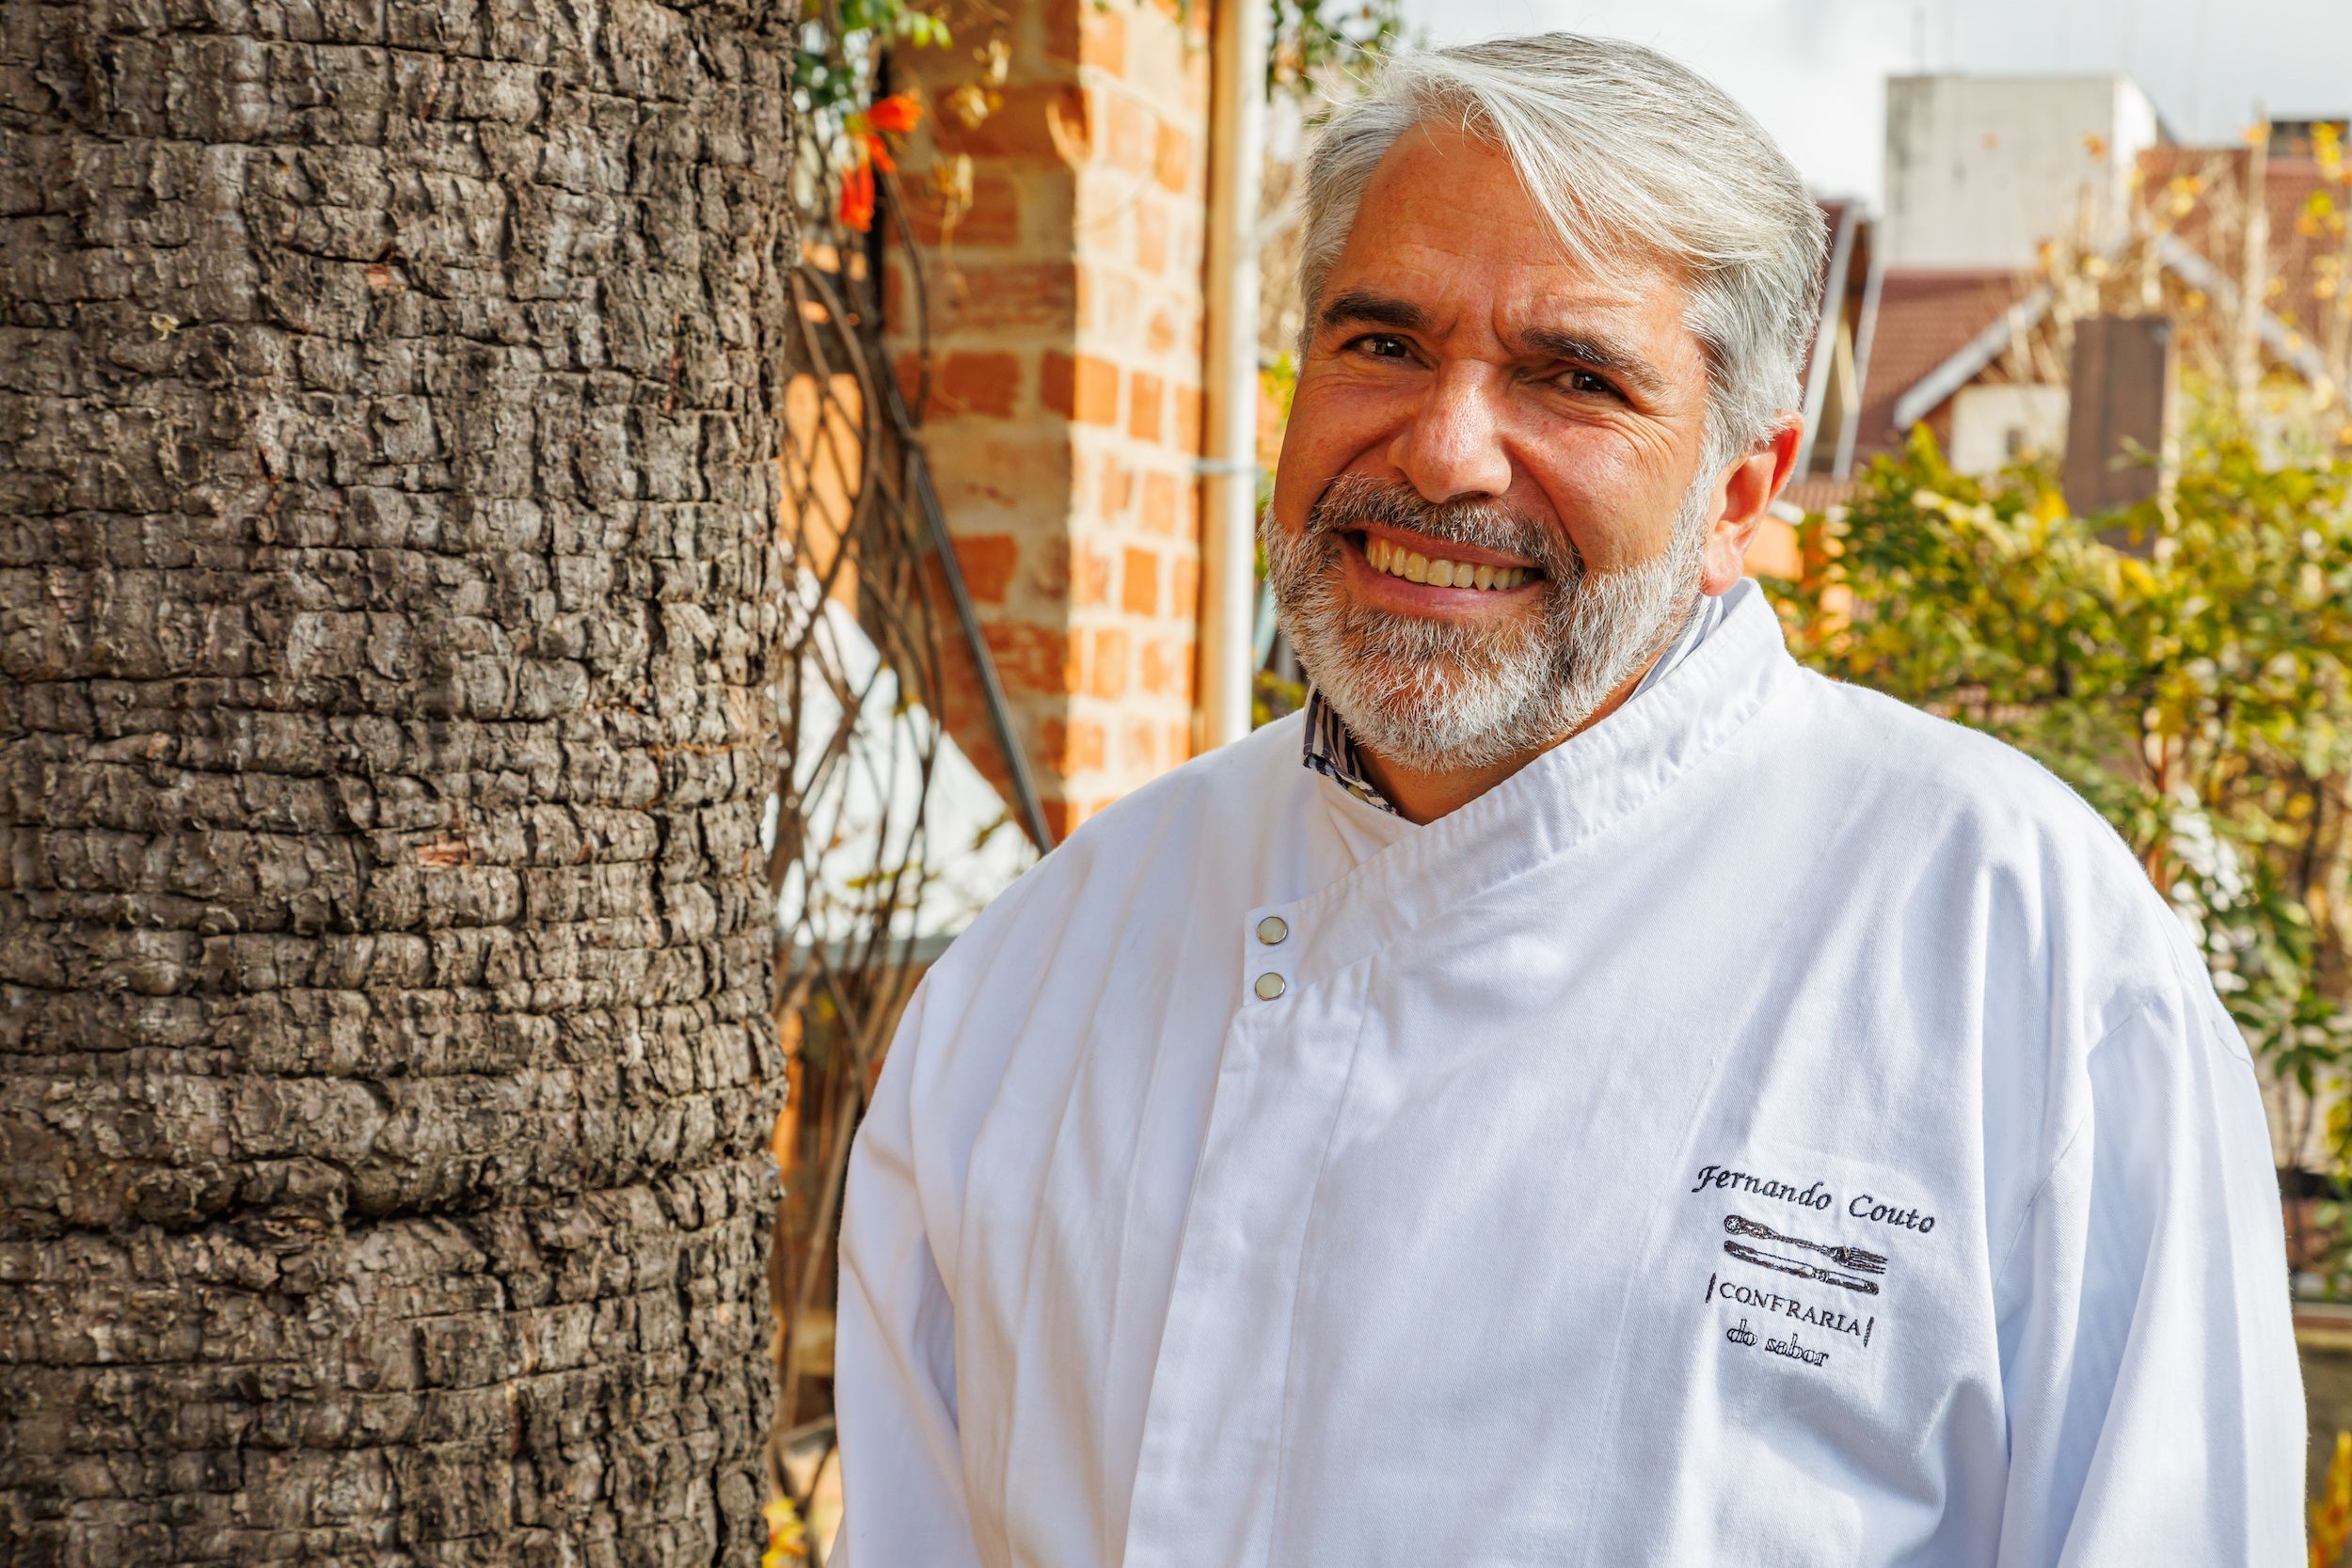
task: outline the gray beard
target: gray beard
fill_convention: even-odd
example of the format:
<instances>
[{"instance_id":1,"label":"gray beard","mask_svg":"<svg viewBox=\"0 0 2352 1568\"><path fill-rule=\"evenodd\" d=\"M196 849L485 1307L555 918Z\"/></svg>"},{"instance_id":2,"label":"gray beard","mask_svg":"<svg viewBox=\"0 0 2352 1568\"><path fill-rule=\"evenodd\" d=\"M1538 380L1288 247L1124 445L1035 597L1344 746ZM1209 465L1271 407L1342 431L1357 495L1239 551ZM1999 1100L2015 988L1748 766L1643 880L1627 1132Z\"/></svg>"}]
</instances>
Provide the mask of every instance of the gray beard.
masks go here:
<instances>
[{"instance_id":1,"label":"gray beard","mask_svg":"<svg viewBox=\"0 0 2352 1568\"><path fill-rule=\"evenodd\" d=\"M1429 504L1408 487L1358 475L1342 475L1316 501L1304 527L1294 535L1265 513L1259 526L1280 625L1302 666L1358 742L1386 761L1419 771L1486 768L1541 750L1589 721L1601 704L1685 627L1696 605L1711 486L1695 483L1678 509L1668 546L1650 560L1614 572L1592 573L1566 536L1500 506L1481 500ZM1340 588L1345 533L1375 521L1538 562L1546 574L1538 607L1493 628L1375 609L1352 602Z\"/></svg>"}]
</instances>

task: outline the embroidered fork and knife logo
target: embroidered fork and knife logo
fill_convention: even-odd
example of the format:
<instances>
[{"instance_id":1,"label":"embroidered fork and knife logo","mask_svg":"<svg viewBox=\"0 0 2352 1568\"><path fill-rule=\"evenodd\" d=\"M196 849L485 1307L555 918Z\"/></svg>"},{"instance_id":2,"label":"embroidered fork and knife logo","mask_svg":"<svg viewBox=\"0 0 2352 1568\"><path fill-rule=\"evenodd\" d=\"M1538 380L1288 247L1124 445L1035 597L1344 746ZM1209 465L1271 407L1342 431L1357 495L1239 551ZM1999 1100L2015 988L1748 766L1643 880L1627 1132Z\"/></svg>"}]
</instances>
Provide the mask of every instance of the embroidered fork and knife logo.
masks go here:
<instances>
[{"instance_id":1,"label":"embroidered fork and knife logo","mask_svg":"<svg viewBox=\"0 0 2352 1568\"><path fill-rule=\"evenodd\" d=\"M1886 1257L1859 1247L1821 1243L1788 1235L1737 1214L1726 1214L1724 1228L1732 1235L1750 1237L1780 1246L1801 1249L1829 1259L1834 1268L1772 1252L1738 1241L1725 1241L1724 1250L1735 1259L1791 1275L1872 1295L1879 1293L1879 1283L1868 1276L1885 1273Z\"/></svg>"}]
</instances>

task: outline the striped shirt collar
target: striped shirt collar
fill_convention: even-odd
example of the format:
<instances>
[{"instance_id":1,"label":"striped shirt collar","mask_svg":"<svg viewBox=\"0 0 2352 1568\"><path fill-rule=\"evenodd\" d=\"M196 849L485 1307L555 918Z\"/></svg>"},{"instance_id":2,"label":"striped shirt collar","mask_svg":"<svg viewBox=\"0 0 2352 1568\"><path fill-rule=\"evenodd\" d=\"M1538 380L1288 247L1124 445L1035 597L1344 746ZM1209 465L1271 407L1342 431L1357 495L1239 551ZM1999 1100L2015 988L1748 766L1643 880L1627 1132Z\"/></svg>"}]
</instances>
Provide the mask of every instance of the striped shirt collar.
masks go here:
<instances>
[{"instance_id":1,"label":"striped shirt collar","mask_svg":"<svg viewBox=\"0 0 2352 1568\"><path fill-rule=\"evenodd\" d=\"M1328 777L1349 794L1381 811L1401 816L1370 777L1354 738L1335 710L1324 699L1319 690L1311 690L1306 707L1302 764ZM1648 671L1626 701L1633 701L1659 684L1722 623L1733 600L1742 595L1743 590L1738 585L1723 595L1703 595L1682 632Z\"/></svg>"}]
</instances>

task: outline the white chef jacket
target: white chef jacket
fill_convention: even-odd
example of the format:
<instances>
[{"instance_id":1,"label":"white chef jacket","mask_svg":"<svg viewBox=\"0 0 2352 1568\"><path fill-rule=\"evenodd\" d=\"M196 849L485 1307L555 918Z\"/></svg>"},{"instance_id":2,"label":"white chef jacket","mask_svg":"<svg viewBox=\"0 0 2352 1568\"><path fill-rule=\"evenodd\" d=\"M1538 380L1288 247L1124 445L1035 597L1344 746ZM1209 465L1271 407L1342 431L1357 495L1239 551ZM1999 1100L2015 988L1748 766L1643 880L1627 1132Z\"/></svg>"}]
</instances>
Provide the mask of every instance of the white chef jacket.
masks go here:
<instances>
[{"instance_id":1,"label":"white chef jacket","mask_svg":"<svg viewBox=\"0 0 2352 1568\"><path fill-rule=\"evenodd\" d=\"M1103 813L999 899L929 974L908 1008L853 1153L843 1228L836 1391L851 1568L1259 1568L1362 1564L2103 1565L2300 1563L2303 1420L2276 1190L2250 1060L2185 935L2118 838L2071 791L1999 743L1798 668L1760 592L1748 590L1661 685L1448 816L1416 828L1301 767L1296 719L1197 760Z\"/></svg>"}]
</instances>

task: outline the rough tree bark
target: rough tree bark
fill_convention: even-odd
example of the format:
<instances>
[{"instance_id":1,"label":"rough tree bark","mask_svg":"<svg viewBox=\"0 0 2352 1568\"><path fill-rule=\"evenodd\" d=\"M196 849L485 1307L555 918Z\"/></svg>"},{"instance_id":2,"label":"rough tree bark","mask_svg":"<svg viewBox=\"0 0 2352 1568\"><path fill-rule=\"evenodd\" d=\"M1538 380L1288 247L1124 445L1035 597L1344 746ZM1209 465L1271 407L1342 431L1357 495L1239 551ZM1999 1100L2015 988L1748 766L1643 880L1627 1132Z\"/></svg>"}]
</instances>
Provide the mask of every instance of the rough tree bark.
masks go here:
<instances>
[{"instance_id":1,"label":"rough tree bark","mask_svg":"<svg viewBox=\"0 0 2352 1568\"><path fill-rule=\"evenodd\" d=\"M771 929L756 841L772 755L774 449L787 299L789 0L0 0L0 1560L12 1564L689 1563L755 1561L764 1419L766 1134L782 1089L768 1006Z\"/></svg>"}]
</instances>

